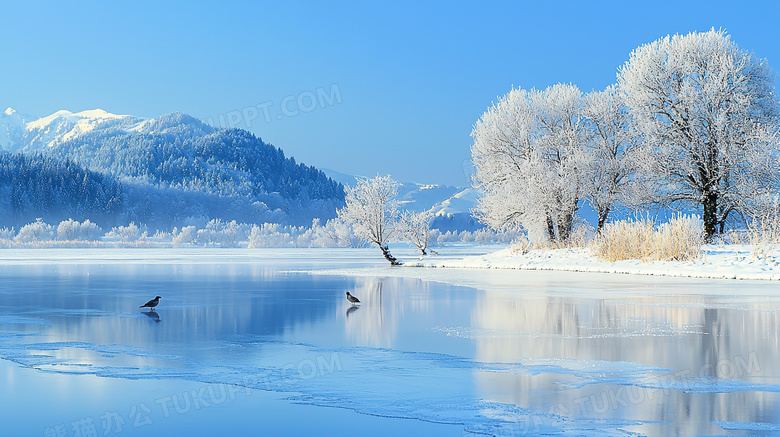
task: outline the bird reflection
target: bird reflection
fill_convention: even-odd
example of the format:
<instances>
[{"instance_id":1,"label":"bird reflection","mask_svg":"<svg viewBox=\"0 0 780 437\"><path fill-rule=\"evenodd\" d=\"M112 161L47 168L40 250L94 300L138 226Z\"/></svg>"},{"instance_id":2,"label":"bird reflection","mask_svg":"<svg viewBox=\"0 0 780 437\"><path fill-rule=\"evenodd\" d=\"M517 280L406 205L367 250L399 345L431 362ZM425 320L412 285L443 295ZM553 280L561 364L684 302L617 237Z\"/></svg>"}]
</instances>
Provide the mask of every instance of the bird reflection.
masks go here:
<instances>
[{"instance_id":1,"label":"bird reflection","mask_svg":"<svg viewBox=\"0 0 780 437\"><path fill-rule=\"evenodd\" d=\"M350 306L346 311L346 317L350 317L349 316L360 308L359 306Z\"/></svg>"},{"instance_id":2,"label":"bird reflection","mask_svg":"<svg viewBox=\"0 0 780 437\"><path fill-rule=\"evenodd\" d=\"M145 315L156 322L156 323L160 323L161 321L159 314L155 311L153 310L149 310L151 311L143 312L141 313Z\"/></svg>"}]
</instances>

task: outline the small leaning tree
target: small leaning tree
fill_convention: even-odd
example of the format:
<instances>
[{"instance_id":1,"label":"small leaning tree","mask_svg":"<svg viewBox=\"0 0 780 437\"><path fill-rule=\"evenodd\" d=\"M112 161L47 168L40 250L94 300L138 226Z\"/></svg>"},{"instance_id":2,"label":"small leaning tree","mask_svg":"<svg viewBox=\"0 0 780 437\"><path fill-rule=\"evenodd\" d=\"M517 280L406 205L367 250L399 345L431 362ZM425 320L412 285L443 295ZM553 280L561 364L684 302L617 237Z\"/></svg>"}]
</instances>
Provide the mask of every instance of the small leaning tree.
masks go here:
<instances>
[{"instance_id":1,"label":"small leaning tree","mask_svg":"<svg viewBox=\"0 0 780 437\"><path fill-rule=\"evenodd\" d=\"M402 264L391 254L388 247L389 240L396 231L396 227L398 215L398 203L396 199L398 184L389 176L378 176L374 178L361 180L353 187L346 187L345 206L337 212L339 219L347 223L352 223L357 236L378 246L387 260L394 266Z\"/></svg>"}]
</instances>

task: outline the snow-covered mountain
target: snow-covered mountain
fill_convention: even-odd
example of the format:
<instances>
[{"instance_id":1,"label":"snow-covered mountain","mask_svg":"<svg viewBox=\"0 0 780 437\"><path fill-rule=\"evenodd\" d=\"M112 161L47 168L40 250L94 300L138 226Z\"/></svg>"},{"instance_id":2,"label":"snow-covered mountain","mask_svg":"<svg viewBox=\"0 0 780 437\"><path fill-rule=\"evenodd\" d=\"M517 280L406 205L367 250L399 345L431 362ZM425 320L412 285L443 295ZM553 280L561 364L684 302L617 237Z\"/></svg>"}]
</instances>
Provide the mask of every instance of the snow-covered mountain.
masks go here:
<instances>
[{"instance_id":1,"label":"snow-covered mountain","mask_svg":"<svg viewBox=\"0 0 780 437\"><path fill-rule=\"evenodd\" d=\"M317 169L286 156L282 150L241 129L216 129L187 114L173 113L150 119L108 113L100 109L78 112L60 111L43 118L23 116L8 108L0 118L0 164L0 224L23 225L39 217L48 220L99 218L110 225L140 222L156 229L168 229L188 223L199 223L214 219L252 223L271 222L307 226L315 217L325 221L333 216L344 200L343 187L330 179Z\"/></svg>"},{"instance_id":2,"label":"snow-covered mountain","mask_svg":"<svg viewBox=\"0 0 780 437\"><path fill-rule=\"evenodd\" d=\"M26 131L26 124L38 118L23 114L21 114L9 107L2 113L0 113L0 148L8 150L12 149L15 145L21 141Z\"/></svg>"},{"instance_id":3,"label":"snow-covered mountain","mask_svg":"<svg viewBox=\"0 0 780 437\"><path fill-rule=\"evenodd\" d=\"M109 124L127 123L139 120L131 116L113 114L100 109L88 110L75 113L65 110L61 110L42 118L33 117L21 114L9 107L0 116L0 147L11 152L22 150L29 151L52 146L75 138L79 136L92 131L98 126Z\"/></svg>"},{"instance_id":4,"label":"snow-covered mountain","mask_svg":"<svg viewBox=\"0 0 780 437\"><path fill-rule=\"evenodd\" d=\"M467 188L436 184L423 184L408 182L400 182L397 195L402 208L417 212L430 211L435 215L431 226L444 232L467 230L471 231L484 227L472 217L471 212L477 205L478 191L473 188ZM343 173L329 169L322 169L327 176L347 186L351 186L361 179L366 179L366 176L357 176Z\"/></svg>"}]
</instances>

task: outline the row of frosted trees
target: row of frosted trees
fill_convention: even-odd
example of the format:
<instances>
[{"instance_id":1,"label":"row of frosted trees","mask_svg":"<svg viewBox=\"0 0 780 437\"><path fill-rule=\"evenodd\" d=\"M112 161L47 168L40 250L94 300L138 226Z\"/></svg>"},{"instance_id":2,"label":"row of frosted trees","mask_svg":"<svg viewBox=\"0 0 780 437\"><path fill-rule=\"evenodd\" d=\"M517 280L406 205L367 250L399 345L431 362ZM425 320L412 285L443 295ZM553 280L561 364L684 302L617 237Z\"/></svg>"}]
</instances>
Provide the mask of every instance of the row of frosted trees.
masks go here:
<instances>
[{"instance_id":1,"label":"row of frosted trees","mask_svg":"<svg viewBox=\"0 0 780 437\"><path fill-rule=\"evenodd\" d=\"M709 238L723 231L725 226L749 220L775 205L779 177L777 129L778 106L775 98L772 73L765 61L738 47L723 30L665 37L635 49L618 72L617 83L604 90L584 94L573 84L557 84L543 90L512 89L487 110L473 128L472 158L476 168L474 183L484 190L477 213L482 221L493 228L522 227L534 240L566 244L572 235L580 209L587 204L596 211L599 231L618 207L633 210L658 207L698 209L702 215L705 236Z\"/></svg>"}]
</instances>

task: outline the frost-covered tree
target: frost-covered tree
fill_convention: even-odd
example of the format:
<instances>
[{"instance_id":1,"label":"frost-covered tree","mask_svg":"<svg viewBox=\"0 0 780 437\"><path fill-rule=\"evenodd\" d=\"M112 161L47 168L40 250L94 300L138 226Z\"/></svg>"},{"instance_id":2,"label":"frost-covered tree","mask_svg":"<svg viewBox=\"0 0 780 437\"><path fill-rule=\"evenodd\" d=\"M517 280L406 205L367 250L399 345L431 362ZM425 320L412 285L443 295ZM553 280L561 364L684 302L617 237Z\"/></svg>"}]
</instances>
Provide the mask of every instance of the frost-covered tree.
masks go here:
<instances>
[{"instance_id":1,"label":"frost-covered tree","mask_svg":"<svg viewBox=\"0 0 780 437\"><path fill-rule=\"evenodd\" d=\"M197 228L191 225L189 226L183 226L180 231L178 228L174 228L172 232L172 243L174 247L180 247L184 245L194 244L197 243Z\"/></svg>"},{"instance_id":2,"label":"frost-covered tree","mask_svg":"<svg viewBox=\"0 0 780 437\"><path fill-rule=\"evenodd\" d=\"M81 223L71 219L60 222L56 229L57 235L57 239L63 241L96 241L100 239L103 234L102 229L96 224L91 222L88 219Z\"/></svg>"},{"instance_id":3,"label":"frost-covered tree","mask_svg":"<svg viewBox=\"0 0 780 437\"><path fill-rule=\"evenodd\" d=\"M131 243L141 241L146 239L148 235L148 232L145 226L138 227L133 221L127 226L122 226L111 228L113 229L106 234L107 239L113 239L123 243Z\"/></svg>"},{"instance_id":4,"label":"frost-covered tree","mask_svg":"<svg viewBox=\"0 0 780 437\"><path fill-rule=\"evenodd\" d=\"M198 230L196 240L199 245L208 246L214 245L225 248L237 247L238 241L244 239L250 230L247 225L239 225L235 220L229 221L224 221L220 219L213 219L207 223L205 228Z\"/></svg>"},{"instance_id":5,"label":"frost-covered tree","mask_svg":"<svg viewBox=\"0 0 780 437\"><path fill-rule=\"evenodd\" d=\"M317 229L317 233L312 244L317 247L363 247L367 244L366 241L358 237L355 233L354 226L350 223L346 223L338 218L334 218L327 221L325 225Z\"/></svg>"},{"instance_id":6,"label":"frost-covered tree","mask_svg":"<svg viewBox=\"0 0 780 437\"><path fill-rule=\"evenodd\" d=\"M290 231L295 231L294 227L285 229L285 226L275 223L265 223L260 226L253 226L250 231L248 248L277 247L295 247L294 242L294 238Z\"/></svg>"},{"instance_id":7,"label":"frost-covered tree","mask_svg":"<svg viewBox=\"0 0 780 437\"><path fill-rule=\"evenodd\" d=\"M53 240L55 235L55 230L53 226L46 223L39 217L34 223L27 224L21 228L15 239L16 242L25 243L34 243Z\"/></svg>"},{"instance_id":8,"label":"frost-covered tree","mask_svg":"<svg viewBox=\"0 0 780 437\"><path fill-rule=\"evenodd\" d=\"M639 47L632 52L628 61L619 69L618 83L639 129L645 134L646 143L640 163L643 177L652 183L652 200L666 204L701 207L706 238L722 231L730 215L750 215L757 199L764 198L774 189L778 172L776 155L778 147L774 132L777 113L777 105L773 89L773 76L766 62L739 48L725 32L713 30L706 32L669 36Z\"/></svg>"},{"instance_id":9,"label":"frost-covered tree","mask_svg":"<svg viewBox=\"0 0 780 437\"><path fill-rule=\"evenodd\" d=\"M417 249L421 251L422 255L427 255L429 241L431 233L431 220L433 216L430 211L425 211L417 213L412 211L405 210L401 213L399 222L400 234L404 240L411 242Z\"/></svg>"},{"instance_id":10,"label":"frost-covered tree","mask_svg":"<svg viewBox=\"0 0 780 437\"><path fill-rule=\"evenodd\" d=\"M557 84L542 91L513 89L484 113L473 129L472 159L476 168L474 181L484 192L476 212L482 222L495 229L520 225L533 235L534 239L566 244L571 235L577 211L585 192L584 181L589 168L586 146L588 137L581 111L583 95L575 85Z\"/></svg>"},{"instance_id":11,"label":"frost-covered tree","mask_svg":"<svg viewBox=\"0 0 780 437\"><path fill-rule=\"evenodd\" d=\"M602 229L616 203L632 203L632 199L628 198L628 189L638 165L637 158L638 147L641 143L641 135L636 130L622 96L614 84L603 91L590 93L585 96L583 104L583 111L590 137L588 150L590 167L586 177L585 197L597 214L597 232Z\"/></svg>"},{"instance_id":12,"label":"frost-covered tree","mask_svg":"<svg viewBox=\"0 0 780 437\"><path fill-rule=\"evenodd\" d=\"M389 176L378 176L374 178L361 180L354 186L346 189L345 206L337 212L339 220L348 223L352 223L356 234L363 239L378 246L387 260L394 266L401 264L390 252L387 244L396 231L397 218L398 214L397 188L398 184Z\"/></svg>"}]
</instances>

